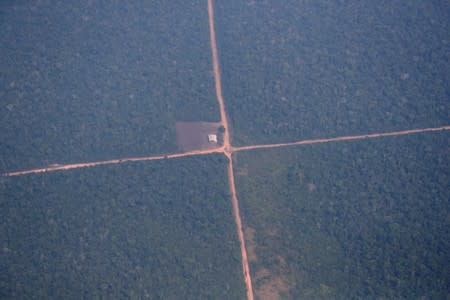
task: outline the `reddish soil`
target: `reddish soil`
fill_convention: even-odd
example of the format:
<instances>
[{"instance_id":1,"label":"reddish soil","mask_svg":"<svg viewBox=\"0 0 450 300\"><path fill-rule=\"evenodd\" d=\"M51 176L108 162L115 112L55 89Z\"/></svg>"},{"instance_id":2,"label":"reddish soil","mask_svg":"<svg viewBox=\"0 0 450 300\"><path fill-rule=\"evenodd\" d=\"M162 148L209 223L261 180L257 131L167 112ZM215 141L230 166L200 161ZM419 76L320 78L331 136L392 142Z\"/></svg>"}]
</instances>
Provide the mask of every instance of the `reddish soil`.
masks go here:
<instances>
[{"instance_id":1,"label":"reddish soil","mask_svg":"<svg viewBox=\"0 0 450 300\"><path fill-rule=\"evenodd\" d=\"M243 227L240 215L239 203L237 197L234 178L233 165L231 154L225 152L229 160L228 169L228 174L231 196L232 208L236 223L238 236L240 243L242 264L244 279L246 285L247 291L247 300L254 300L252 282L249 265L249 261L247 253L246 242L244 236Z\"/></svg>"},{"instance_id":2,"label":"reddish soil","mask_svg":"<svg viewBox=\"0 0 450 300\"><path fill-rule=\"evenodd\" d=\"M101 161L80 163L68 164L52 164L46 167L13 172L2 174L4 176L17 176L49 172L93 167L104 165L118 164L128 162L147 161L168 159L184 157L200 155L204 155L216 153L223 153L223 151L220 147L216 149L194 150L192 151L179 153L165 154L153 156L141 157L132 157L109 160Z\"/></svg>"},{"instance_id":3,"label":"reddish soil","mask_svg":"<svg viewBox=\"0 0 450 300\"><path fill-rule=\"evenodd\" d=\"M212 58L214 79L215 79L215 85L216 95L218 102L220 110L221 119L221 123L225 130L223 140L224 138L223 144L224 143L223 147L226 153L230 153L231 142L230 139L228 121L225 109L224 100L222 92L222 88L220 67L217 47L215 27L214 16L214 9L212 0L208 0L208 12L210 35L210 41Z\"/></svg>"},{"instance_id":4,"label":"reddish soil","mask_svg":"<svg viewBox=\"0 0 450 300\"><path fill-rule=\"evenodd\" d=\"M246 286L248 300L254 300L252 283L248 260L241 218L240 216L239 205L235 186L234 177L232 153L228 122L222 92L222 88L220 67L217 47L215 27L213 0L208 0L208 17L210 33L210 40L213 69L215 83L216 95L220 110L221 120L221 124L225 129L223 140L223 146L220 148L229 159L228 170L229 187L230 189L232 206L240 244L241 252L243 273Z\"/></svg>"}]
</instances>

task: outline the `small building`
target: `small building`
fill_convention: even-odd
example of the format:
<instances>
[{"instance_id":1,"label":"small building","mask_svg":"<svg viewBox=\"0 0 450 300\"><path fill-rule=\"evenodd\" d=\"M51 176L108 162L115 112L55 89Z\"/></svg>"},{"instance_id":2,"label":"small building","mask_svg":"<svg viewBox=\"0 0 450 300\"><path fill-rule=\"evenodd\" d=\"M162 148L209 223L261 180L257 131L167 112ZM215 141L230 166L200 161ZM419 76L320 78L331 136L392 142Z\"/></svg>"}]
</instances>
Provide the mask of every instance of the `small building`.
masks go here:
<instances>
[{"instance_id":1,"label":"small building","mask_svg":"<svg viewBox=\"0 0 450 300\"><path fill-rule=\"evenodd\" d=\"M218 140L217 139L217 135L215 134L208 134L208 142L212 144L217 144Z\"/></svg>"}]
</instances>

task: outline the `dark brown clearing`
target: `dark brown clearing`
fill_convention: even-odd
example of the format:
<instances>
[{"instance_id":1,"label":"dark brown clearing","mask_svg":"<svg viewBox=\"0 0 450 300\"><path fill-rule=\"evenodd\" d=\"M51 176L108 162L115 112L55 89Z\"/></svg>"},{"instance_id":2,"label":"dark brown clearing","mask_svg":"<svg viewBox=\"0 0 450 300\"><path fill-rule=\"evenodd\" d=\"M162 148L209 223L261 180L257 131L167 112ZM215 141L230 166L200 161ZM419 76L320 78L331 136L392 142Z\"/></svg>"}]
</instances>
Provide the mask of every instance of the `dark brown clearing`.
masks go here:
<instances>
[{"instance_id":1,"label":"dark brown clearing","mask_svg":"<svg viewBox=\"0 0 450 300\"><path fill-rule=\"evenodd\" d=\"M176 122L176 137L177 145L179 149L184 151L199 150L209 149L218 147L218 145L209 143L208 138L208 134L217 134L218 129L221 124L217 122L218 123L206 122Z\"/></svg>"}]
</instances>

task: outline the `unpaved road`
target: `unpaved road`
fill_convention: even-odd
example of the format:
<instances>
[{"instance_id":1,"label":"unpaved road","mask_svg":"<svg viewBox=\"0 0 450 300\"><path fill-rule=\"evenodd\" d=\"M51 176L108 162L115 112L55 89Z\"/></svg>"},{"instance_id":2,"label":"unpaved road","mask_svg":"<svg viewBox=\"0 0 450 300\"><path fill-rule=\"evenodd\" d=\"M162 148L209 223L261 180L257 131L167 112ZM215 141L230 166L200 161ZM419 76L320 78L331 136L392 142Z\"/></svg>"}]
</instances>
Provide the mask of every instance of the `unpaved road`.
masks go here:
<instances>
[{"instance_id":1,"label":"unpaved road","mask_svg":"<svg viewBox=\"0 0 450 300\"><path fill-rule=\"evenodd\" d=\"M50 172L56 171L76 169L83 168L93 167L105 165L118 164L128 162L150 161L193 156L200 155L204 155L216 153L223 153L223 150L219 148L215 148L213 149L197 150L186 152L181 153L165 154L153 156L141 157L132 157L109 160L90 162L70 164L53 164L49 166L45 167L13 172L2 174L5 176L17 176L31 174Z\"/></svg>"},{"instance_id":2,"label":"unpaved road","mask_svg":"<svg viewBox=\"0 0 450 300\"><path fill-rule=\"evenodd\" d=\"M233 212L237 229L238 236L240 244L242 265L248 300L253 300L253 289L248 260L247 250L246 249L242 223L240 213L238 200L234 180L233 163L229 130L229 125L226 113L222 92L222 88L220 68L216 39L214 16L213 0L208 0L208 15L210 35L210 39L213 69L215 84L216 95L219 105L222 125L225 129L222 148L223 152L228 158L228 178Z\"/></svg>"},{"instance_id":3,"label":"unpaved road","mask_svg":"<svg viewBox=\"0 0 450 300\"><path fill-rule=\"evenodd\" d=\"M213 2L212 0L208 0L208 13L210 37L210 45L212 57L213 72L214 76L215 86L216 95L219 105L221 121L220 122L225 129L223 140L223 147L225 152L229 152L230 146L229 126L225 108L222 90L221 75L217 48L215 27Z\"/></svg>"},{"instance_id":4,"label":"unpaved road","mask_svg":"<svg viewBox=\"0 0 450 300\"><path fill-rule=\"evenodd\" d=\"M230 147L227 152L223 147L210 149L189 151L180 153L164 154L154 156L140 157L132 157L101 161L90 162L70 164L55 164L45 167L7 173L1 174L4 176L17 176L31 174L73 169L93 167L97 166L137 161L147 161L167 159L200 155L204 155L218 153L223 153L229 158L233 152L250 151L260 149L265 149L287 147L301 145L307 145L323 143L369 139L407 135L430 132L446 131L450 130L450 124L449 126L445 126L430 128L415 129L400 131L374 133L361 135L343 136L337 137L302 140L288 143L270 144L253 145L238 147Z\"/></svg>"},{"instance_id":5,"label":"unpaved road","mask_svg":"<svg viewBox=\"0 0 450 300\"><path fill-rule=\"evenodd\" d=\"M398 136L416 134L420 133L441 131L450 130L450 126L440 126L442 127L414 129L399 131L387 132L383 132L360 135L344 136L328 138L320 138L316 139L302 140L294 142L274 144L250 145L249 146L235 147L230 150L233 152L246 151L260 149L265 149L285 147L291 146L302 145L309 145L313 144L346 141L369 139L384 137Z\"/></svg>"},{"instance_id":6,"label":"unpaved road","mask_svg":"<svg viewBox=\"0 0 450 300\"><path fill-rule=\"evenodd\" d=\"M375 133L360 135L334 137L330 138L323 138L297 141L288 143L270 144L253 145L238 147L230 147L227 152L223 147L210 149L190 151L186 152L143 157L132 157L101 161L70 164L55 164L45 167L13 172L2 174L4 176L17 176L30 174L72 169L93 167L97 166L137 161L146 161L167 159L200 155L204 155L216 153L223 153L229 158L233 152L250 151L260 149L265 149L286 147L300 145L307 145L323 143L369 139L407 135L430 132L446 131L450 129L450 125L440 127L415 129L400 131Z\"/></svg>"},{"instance_id":7,"label":"unpaved road","mask_svg":"<svg viewBox=\"0 0 450 300\"><path fill-rule=\"evenodd\" d=\"M253 292L252 281L249 267L247 251L241 218L240 213L239 204L236 192L234 177L233 164L231 154L228 155L228 176L231 195L232 206L233 214L235 217L235 221L237 228L241 251L241 255L243 271L244 278L247 292L247 300L253 300Z\"/></svg>"}]
</instances>

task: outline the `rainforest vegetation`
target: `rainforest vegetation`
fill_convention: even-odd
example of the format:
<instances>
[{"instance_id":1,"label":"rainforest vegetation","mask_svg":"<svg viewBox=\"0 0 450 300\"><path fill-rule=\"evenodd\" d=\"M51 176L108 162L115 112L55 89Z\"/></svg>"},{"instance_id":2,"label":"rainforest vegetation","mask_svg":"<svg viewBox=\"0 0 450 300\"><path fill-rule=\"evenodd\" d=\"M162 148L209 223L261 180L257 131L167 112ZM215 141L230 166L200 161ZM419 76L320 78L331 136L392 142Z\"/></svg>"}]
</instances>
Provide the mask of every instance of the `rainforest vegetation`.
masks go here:
<instances>
[{"instance_id":1,"label":"rainforest vegetation","mask_svg":"<svg viewBox=\"0 0 450 300\"><path fill-rule=\"evenodd\" d=\"M305 146L297 149L264 150L237 154L237 171L244 175L237 176L237 190L246 231L254 241L248 243L255 253L250 266L256 290L258 294L277 282L283 299L444 299L449 296L450 226L449 218L450 204L450 155L448 148L450 137L449 133L432 133L422 135L362 141Z\"/></svg>"},{"instance_id":2,"label":"rainforest vegetation","mask_svg":"<svg viewBox=\"0 0 450 300\"><path fill-rule=\"evenodd\" d=\"M22 1L0 1L0 299L245 299L240 250L231 208L225 156L214 155L114 165L13 177L1 176L5 172L57 164L151 155L177 151L175 121L219 122L219 109L215 98L206 0L114 1ZM256 297L291 299L444 299L450 296L450 220L450 171L449 134L443 131L418 135L235 153L234 169ZM450 125L450 93L450 11L446 0L425 1L265 0L214 0L223 92L233 145L291 141L300 139ZM218 129L219 146L223 144L224 127Z\"/></svg>"},{"instance_id":3,"label":"rainforest vegetation","mask_svg":"<svg viewBox=\"0 0 450 300\"><path fill-rule=\"evenodd\" d=\"M233 131L233 141L239 145L248 144L298 140L307 138L447 125L450 118L450 66L450 11L446 0L430 1L415 0L409 1L320 1L316 0L298 1L271 0L253 1L230 0L216 2L217 37L223 77L223 92Z\"/></svg>"},{"instance_id":4,"label":"rainforest vegetation","mask_svg":"<svg viewBox=\"0 0 450 300\"><path fill-rule=\"evenodd\" d=\"M1 177L0 189L0 299L8 299L243 299L245 295L239 246L230 202L226 172L226 158L221 155L128 164L17 177Z\"/></svg>"},{"instance_id":5,"label":"rainforest vegetation","mask_svg":"<svg viewBox=\"0 0 450 300\"><path fill-rule=\"evenodd\" d=\"M48 164L98 160L176 151L175 138L175 121L219 121L219 114L214 92L214 83L211 68L208 20L206 2L198 0L132 1L107 2L95 0L63 2L53 1L3 1L0 5L0 104L0 173Z\"/></svg>"}]
</instances>

